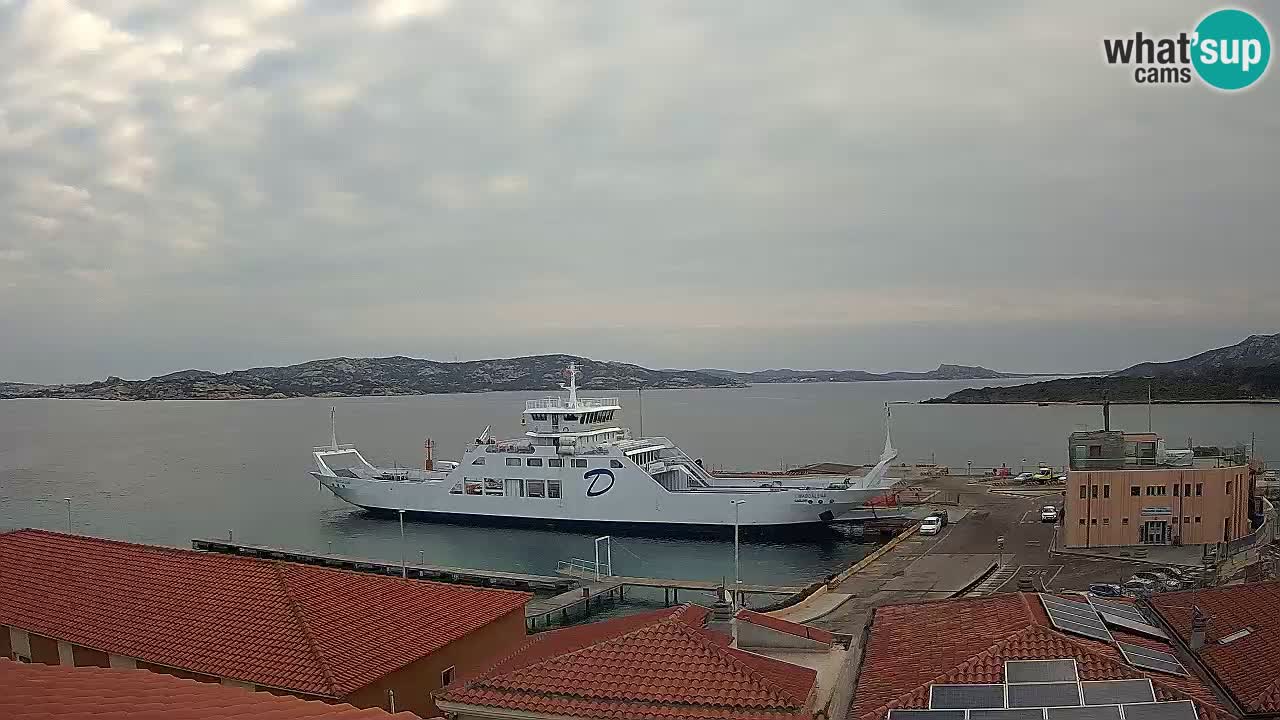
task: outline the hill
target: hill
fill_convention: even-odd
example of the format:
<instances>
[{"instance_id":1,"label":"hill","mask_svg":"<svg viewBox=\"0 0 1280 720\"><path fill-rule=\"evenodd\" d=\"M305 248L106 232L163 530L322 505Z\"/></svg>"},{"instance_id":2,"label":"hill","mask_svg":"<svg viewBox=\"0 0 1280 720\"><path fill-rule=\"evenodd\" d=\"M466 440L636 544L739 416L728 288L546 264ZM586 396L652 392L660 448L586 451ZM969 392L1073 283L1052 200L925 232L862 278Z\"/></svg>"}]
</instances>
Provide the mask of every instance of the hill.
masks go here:
<instances>
[{"instance_id":1,"label":"hill","mask_svg":"<svg viewBox=\"0 0 1280 720\"><path fill-rule=\"evenodd\" d=\"M817 382L851 382L907 380L961 380L1029 377L1033 375L1004 373L977 366L969 366L941 364L936 370L922 372L909 372L899 371L884 373L874 373L858 370L806 370L776 369L748 372L740 372L712 369L706 369L698 371L753 384Z\"/></svg>"},{"instance_id":2,"label":"hill","mask_svg":"<svg viewBox=\"0 0 1280 720\"><path fill-rule=\"evenodd\" d=\"M925 401L933 403L1010 403L1057 402L1096 403L1102 400L1104 393L1114 402L1146 402L1149 377L1153 402L1258 401L1280 400L1280 334L1250 336L1236 345L1210 350L1182 360L1156 363L1142 363L1105 376L1070 378L1004 387L989 387L961 390L945 397Z\"/></svg>"},{"instance_id":3,"label":"hill","mask_svg":"<svg viewBox=\"0 0 1280 720\"><path fill-rule=\"evenodd\" d=\"M200 370L186 370L143 380L125 380L114 376L92 383L40 387L15 393L9 397L82 398L126 400L280 398L314 396L406 395L500 390L555 390L564 381L563 371L572 360L580 368L579 386L585 389L672 388L741 386L740 382L695 371L673 370L653 370L625 363L596 361L567 355L542 355L516 358L458 362L440 362L399 356L383 358L334 358L281 367L262 367L219 374Z\"/></svg>"}]
</instances>

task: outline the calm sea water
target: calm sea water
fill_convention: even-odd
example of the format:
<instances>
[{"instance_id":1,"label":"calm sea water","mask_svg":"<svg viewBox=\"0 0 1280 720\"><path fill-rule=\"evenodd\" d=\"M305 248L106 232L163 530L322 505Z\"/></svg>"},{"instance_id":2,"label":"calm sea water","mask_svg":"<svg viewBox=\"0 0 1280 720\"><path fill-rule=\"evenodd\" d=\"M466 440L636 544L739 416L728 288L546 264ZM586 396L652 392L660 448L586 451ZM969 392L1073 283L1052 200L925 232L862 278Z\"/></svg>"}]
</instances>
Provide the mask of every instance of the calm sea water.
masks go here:
<instances>
[{"instance_id":1,"label":"calm sea water","mask_svg":"<svg viewBox=\"0 0 1280 720\"><path fill-rule=\"evenodd\" d=\"M308 473L311 446L328 442L328 407L337 406L339 440L356 443L367 457L378 463L420 464L422 439L431 435L443 460L454 456L489 423L499 436L517 436L523 401L546 393L492 393L409 397L227 401L120 402L53 400L0 400L0 527L66 528L65 497L70 497L77 532L186 547L192 537L226 537L229 529L243 542L346 553L398 561L401 553L398 524L353 508L318 490ZM874 383L773 385L736 389L648 391L643 398L645 432L668 436L712 467L768 469L817 461L866 462L877 456L883 443L883 403L918 401L974 384L959 382L878 382ZM905 461L934 460L959 467L1048 462L1062 464L1069 431L1100 425L1100 409L1092 407L894 405L894 439ZM409 522L406 528L408 556L440 564L551 574L558 560L592 556L590 535ZM1246 442L1255 431L1260 454L1280 457L1280 405L1201 405L1154 408L1154 428L1180 444L1189 435L1199 444ZM618 574L709 578L732 577L732 541L617 537L612 555ZM800 583L820 578L856 560L872 548L837 536L808 542L744 542L742 549L743 581ZM1113 407L1114 427L1146 429L1146 407ZM621 393L627 426L639 425L635 392Z\"/></svg>"}]
</instances>

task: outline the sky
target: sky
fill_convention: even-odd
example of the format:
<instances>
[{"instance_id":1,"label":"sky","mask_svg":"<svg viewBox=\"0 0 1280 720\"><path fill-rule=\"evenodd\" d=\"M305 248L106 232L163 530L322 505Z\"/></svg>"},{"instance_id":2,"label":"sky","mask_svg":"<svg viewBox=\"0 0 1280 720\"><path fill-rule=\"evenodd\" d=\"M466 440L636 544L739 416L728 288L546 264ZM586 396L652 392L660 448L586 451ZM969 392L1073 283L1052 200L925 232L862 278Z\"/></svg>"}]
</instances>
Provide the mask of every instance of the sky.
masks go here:
<instances>
[{"instance_id":1,"label":"sky","mask_svg":"<svg viewBox=\"0 0 1280 720\"><path fill-rule=\"evenodd\" d=\"M1041 372L1089 371L1171 359L1280 329L1280 80L1274 68L1253 89L1227 94L1199 85L1142 86L1103 59L1102 38L1187 31L1215 5L1193 2L826 2L488 0L0 0L0 381L56 382L148 376L191 367L218 371L335 356L405 355L447 360L564 352L655 367L928 369L942 362ZM1244 3L1272 26L1280 29L1280 6Z\"/></svg>"}]
</instances>

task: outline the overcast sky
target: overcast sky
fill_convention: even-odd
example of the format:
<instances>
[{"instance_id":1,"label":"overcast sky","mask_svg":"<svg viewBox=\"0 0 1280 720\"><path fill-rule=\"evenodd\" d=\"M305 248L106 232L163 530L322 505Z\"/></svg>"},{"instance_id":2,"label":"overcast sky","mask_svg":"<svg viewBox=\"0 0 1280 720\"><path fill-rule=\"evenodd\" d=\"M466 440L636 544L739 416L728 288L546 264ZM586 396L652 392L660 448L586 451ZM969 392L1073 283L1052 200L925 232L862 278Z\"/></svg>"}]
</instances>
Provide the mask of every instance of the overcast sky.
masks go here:
<instances>
[{"instance_id":1,"label":"overcast sky","mask_svg":"<svg viewBox=\"0 0 1280 720\"><path fill-rule=\"evenodd\" d=\"M811 2L527 0L184 0L0 0L0 380L58 381L147 376L189 367L220 370L325 357L402 354L448 360L563 351L660 367L925 369L943 361L1031 371L1093 370L1177 357L1280 328L1280 80L1275 69L1253 89L1227 96L1198 85L1137 87L1130 71L1103 63L1102 37L1186 31L1215 4L1166 2ZM1275 41L1280 9L1262 7Z\"/></svg>"}]
</instances>

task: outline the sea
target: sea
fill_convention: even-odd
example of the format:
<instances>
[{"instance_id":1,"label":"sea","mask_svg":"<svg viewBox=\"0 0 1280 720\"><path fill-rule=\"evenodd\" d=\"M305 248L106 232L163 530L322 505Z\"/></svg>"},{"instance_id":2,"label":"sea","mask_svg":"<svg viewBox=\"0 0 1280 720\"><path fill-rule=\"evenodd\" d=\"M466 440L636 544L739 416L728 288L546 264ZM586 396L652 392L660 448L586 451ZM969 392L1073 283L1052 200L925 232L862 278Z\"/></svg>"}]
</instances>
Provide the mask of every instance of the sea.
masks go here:
<instances>
[{"instance_id":1,"label":"sea","mask_svg":"<svg viewBox=\"0 0 1280 720\"><path fill-rule=\"evenodd\" d=\"M594 558L595 536L587 534L408 521L402 543L397 521L351 507L320 488L310 476L312 447L329 442L329 409L335 406L339 441L355 443L373 463L421 466L423 439L432 438L438 459L454 458L489 425L497 437L520 436L519 416L525 400L548 395L544 392L499 392L419 396L215 401L0 400L0 530L25 527L65 530L70 525L76 533L189 548L192 538L228 538L240 542L399 561L523 572L553 575L559 561ZM962 388L1021 382L1019 380L769 384L742 388L588 392L586 396L619 395L624 407L622 422L636 431L669 437L712 469L773 470L821 461L871 463L883 448L885 405L891 407L893 440L905 462L936 462L959 469L1034 468L1041 463L1063 465L1069 432L1102 426L1099 406L1049 405L974 406L917 404ZM1258 455L1280 458L1280 405L1203 404L1152 407L1150 424L1174 446L1256 442ZM743 582L799 585L821 579L850 565L875 547L846 533L821 533L810 539L745 538L740 547L740 571ZM734 576L732 539L614 535L611 550L614 574L715 580ZM1112 427L1134 430L1148 428L1147 406L1112 407Z\"/></svg>"}]
</instances>

